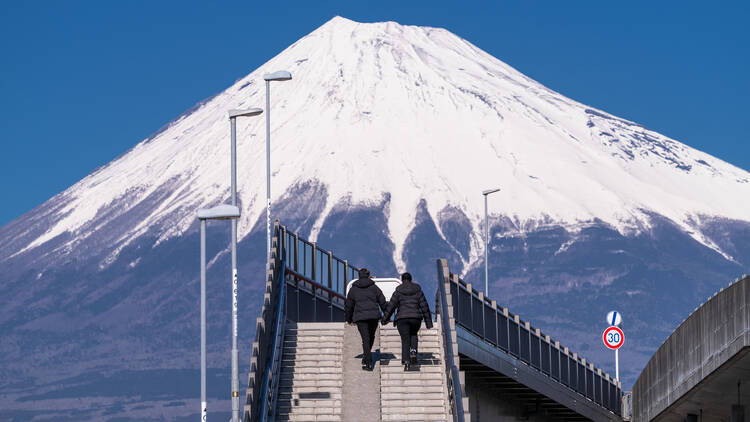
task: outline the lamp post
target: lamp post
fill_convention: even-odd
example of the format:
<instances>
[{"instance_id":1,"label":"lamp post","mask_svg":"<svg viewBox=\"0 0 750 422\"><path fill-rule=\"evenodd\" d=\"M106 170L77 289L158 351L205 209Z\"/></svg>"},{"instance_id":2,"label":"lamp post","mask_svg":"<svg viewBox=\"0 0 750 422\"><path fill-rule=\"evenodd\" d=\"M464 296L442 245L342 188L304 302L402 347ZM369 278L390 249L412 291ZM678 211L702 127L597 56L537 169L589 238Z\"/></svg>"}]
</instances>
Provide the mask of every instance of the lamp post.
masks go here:
<instances>
[{"instance_id":1,"label":"lamp post","mask_svg":"<svg viewBox=\"0 0 750 422\"><path fill-rule=\"evenodd\" d=\"M488 218L488 214L487 197L491 194L500 191L500 188L484 190L482 193L484 197L485 231L485 287L484 294L486 298L489 292L488 291L488 253L489 235Z\"/></svg>"},{"instance_id":2,"label":"lamp post","mask_svg":"<svg viewBox=\"0 0 750 422\"><path fill-rule=\"evenodd\" d=\"M207 421L206 382L206 220L214 219L219 220L232 219L234 222L240 215L240 209L236 206L224 204L208 209L200 209L197 214L200 221L200 230L201 244L200 248L201 270L201 355L201 422Z\"/></svg>"},{"instance_id":3,"label":"lamp post","mask_svg":"<svg viewBox=\"0 0 750 422\"><path fill-rule=\"evenodd\" d=\"M238 282L237 259L237 219L232 219L231 230L232 230L231 241L232 277L232 341L231 362L232 366L231 383L232 415L232 422L240 422L239 383L239 355L237 343L238 331ZM229 111L229 115L231 131L231 206L237 206L236 165L236 118L256 116L264 111L259 108L249 108L251 109L240 110L234 109Z\"/></svg>"},{"instance_id":4,"label":"lamp post","mask_svg":"<svg viewBox=\"0 0 750 422\"><path fill-rule=\"evenodd\" d=\"M266 211L267 217L266 221L267 235L267 262L270 257L271 239L270 220L271 195L270 160L270 81L284 81L291 80L292 76L290 72L282 70L263 75L266 85L266 165L267 185L266 194L267 198Z\"/></svg>"}]
</instances>

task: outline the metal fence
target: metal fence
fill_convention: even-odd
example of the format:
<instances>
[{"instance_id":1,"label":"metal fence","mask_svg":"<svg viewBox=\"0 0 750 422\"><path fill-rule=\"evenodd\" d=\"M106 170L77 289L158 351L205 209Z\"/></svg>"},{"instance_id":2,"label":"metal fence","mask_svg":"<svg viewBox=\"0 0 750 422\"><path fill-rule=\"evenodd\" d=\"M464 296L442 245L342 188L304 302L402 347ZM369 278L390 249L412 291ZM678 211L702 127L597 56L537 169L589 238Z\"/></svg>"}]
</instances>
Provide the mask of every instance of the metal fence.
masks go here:
<instances>
[{"instance_id":1,"label":"metal fence","mask_svg":"<svg viewBox=\"0 0 750 422\"><path fill-rule=\"evenodd\" d=\"M314 242L309 242L299 237L297 233L288 231L285 226L280 226L280 233L282 256L286 263L286 270L285 279L287 284L286 319L295 322L343 322L345 318L344 307L346 283L350 280L358 278L358 268L349 264L347 260L338 258L329 251L322 249Z\"/></svg>"},{"instance_id":2,"label":"metal fence","mask_svg":"<svg viewBox=\"0 0 750 422\"><path fill-rule=\"evenodd\" d=\"M343 322L345 318L344 307L346 283L350 280L358 278L358 268L320 248L313 242L309 242L299 237L297 233L289 231L275 220L270 261L268 264L261 316L256 320L256 336L253 344L243 420L247 422L263 421L273 416L279 378L275 377L279 367L285 322Z\"/></svg>"},{"instance_id":3,"label":"metal fence","mask_svg":"<svg viewBox=\"0 0 750 422\"><path fill-rule=\"evenodd\" d=\"M584 397L618 415L621 415L621 383L570 351L540 331L510 312L505 308L498 308L495 301L488 300L484 295L456 276L451 276L450 281L450 294L456 323L481 338Z\"/></svg>"},{"instance_id":4,"label":"metal fence","mask_svg":"<svg viewBox=\"0 0 750 422\"><path fill-rule=\"evenodd\" d=\"M461 382L463 378L458 367L458 349L455 339L455 324L454 309L451 304L450 292L448 293L449 274L446 259L437 259L437 282L438 288L436 294L436 309L441 325L442 343L445 360L445 367L449 404L453 422L463 422L468 419L466 413L469 407L468 400L464 395L465 385Z\"/></svg>"}]
</instances>

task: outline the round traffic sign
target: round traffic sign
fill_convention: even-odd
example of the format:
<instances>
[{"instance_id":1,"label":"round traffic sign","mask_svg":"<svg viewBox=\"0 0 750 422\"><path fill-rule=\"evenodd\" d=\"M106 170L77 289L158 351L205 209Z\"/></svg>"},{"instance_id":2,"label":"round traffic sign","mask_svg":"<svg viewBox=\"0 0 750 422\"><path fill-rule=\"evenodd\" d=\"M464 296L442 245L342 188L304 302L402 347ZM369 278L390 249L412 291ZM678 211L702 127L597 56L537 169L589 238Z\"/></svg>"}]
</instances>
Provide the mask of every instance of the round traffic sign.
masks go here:
<instances>
[{"instance_id":1,"label":"round traffic sign","mask_svg":"<svg viewBox=\"0 0 750 422\"><path fill-rule=\"evenodd\" d=\"M624 341L624 335L621 329L615 326L611 326L604 330L603 335L603 342L607 348L615 350L621 347Z\"/></svg>"},{"instance_id":2,"label":"round traffic sign","mask_svg":"<svg viewBox=\"0 0 750 422\"><path fill-rule=\"evenodd\" d=\"M611 326L620 326L620 325L622 321L621 315L619 312L615 311L611 311L607 314L606 318L606 322Z\"/></svg>"}]
</instances>

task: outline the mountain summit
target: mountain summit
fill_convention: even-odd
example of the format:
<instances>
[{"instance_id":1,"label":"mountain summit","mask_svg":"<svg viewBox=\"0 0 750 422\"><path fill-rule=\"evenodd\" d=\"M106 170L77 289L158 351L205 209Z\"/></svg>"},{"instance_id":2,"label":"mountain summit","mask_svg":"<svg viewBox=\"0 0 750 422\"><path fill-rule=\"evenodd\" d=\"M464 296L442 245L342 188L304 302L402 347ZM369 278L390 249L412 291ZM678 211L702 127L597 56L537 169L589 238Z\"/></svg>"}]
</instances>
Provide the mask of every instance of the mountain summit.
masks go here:
<instances>
[{"instance_id":1,"label":"mountain summit","mask_svg":"<svg viewBox=\"0 0 750 422\"><path fill-rule=\"evenodd\" d=\"M452 270L477 285L483 281L483 189L500 188L491 198L490 297L531 319L568 345L600 359L598 322L615 305L626 317L634 339L622 357L625 376L633 378L666 333L704 297L750 267L750 173L641 126L561 96L445 29L401 25L391 22L363 24L337 16L219 94L200 103L133 148L27 214L0 228L0 283L5 293L0 299L0 327L6 335L0 349L3 398L0 407L21 412L29 400L53 413L95 418L104 414L163 418L192 412L193 404L167 404L194 396L182 390L129 402L121 398L143 396L124 387L111 393L111 409L99 392L116 378L132 385L157 378L181 383L196 368L198 251L196 210L229 200L229 110L265 105L264 73L290 70L293 80L273 83L271 91L271 129L272 215L293 230L384 276L407 268L432 294L436 257L448 257ZM248 347L260 302L265 250L265 118L238 118L238 186L242 215L239 225L243 366L249 359ZM227 229L218 223L209 228L212 280L227 279ZM228 294L215 288L208 307L216 312L212 332L228 332ZM55 401L71 390L97 399L85 413L70 413ZM221 374L227 338L210 338L209 364Z\"/></svg>"}]
</instances>

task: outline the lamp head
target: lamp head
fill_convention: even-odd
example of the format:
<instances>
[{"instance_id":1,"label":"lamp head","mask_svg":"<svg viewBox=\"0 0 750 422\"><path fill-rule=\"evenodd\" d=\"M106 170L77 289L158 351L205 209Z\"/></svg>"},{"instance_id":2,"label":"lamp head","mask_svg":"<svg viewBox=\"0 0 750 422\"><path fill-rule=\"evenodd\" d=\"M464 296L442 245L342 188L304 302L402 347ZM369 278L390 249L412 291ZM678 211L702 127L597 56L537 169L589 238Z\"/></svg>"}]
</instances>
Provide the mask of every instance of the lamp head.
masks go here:
<instances>
[{"instance_id":1,"label":"lamp head","mask_svg":"<svg viewBox=\"0 0 750 422\"><path fill-rule=\"evenodd\" d=\"M264 76L264 80L267 81L282 81L291 80L292 76L290 72L281 70L282 71L278 71L271 73L265 74Z\"/></svg>"},{"instance_id":2,"label":"lamp head","mask_svg":"<svg viewBox=\"0 0 750 422\"><path fill-rule=\"evenodd\" d=\"M498 188L494 189L491 189L483 191L482 194L486 196L493 193L500 191L500 189Z\"/></svg>"},{"instance_id":3,"label":"lamp head","mask_svg":"<svg viewBox=\"0 0 750 422\"><path fill-rule=\"evenodd\" d=\"M234 219L240 217L240 209L236 206L231 205L227 204L222 204L211 208L198 210L197 216L201 220L205 220L214 219L219 220Z\"/></svg>"},{"instance_id":4,"label":"lamp head","mask_svg":"<svg viewBox=\"0 0 750 422\"><path fill-rule=\"evenodd\" d=\"M254 116L261 114L264 111L260 108L251 108L247 109L233 109L229 110L228 114L229 118L233 118L247 116L247 117Z\"/></svg>"}]
</instances>

